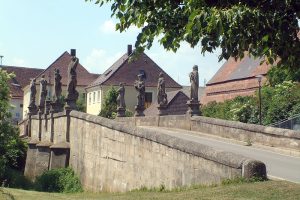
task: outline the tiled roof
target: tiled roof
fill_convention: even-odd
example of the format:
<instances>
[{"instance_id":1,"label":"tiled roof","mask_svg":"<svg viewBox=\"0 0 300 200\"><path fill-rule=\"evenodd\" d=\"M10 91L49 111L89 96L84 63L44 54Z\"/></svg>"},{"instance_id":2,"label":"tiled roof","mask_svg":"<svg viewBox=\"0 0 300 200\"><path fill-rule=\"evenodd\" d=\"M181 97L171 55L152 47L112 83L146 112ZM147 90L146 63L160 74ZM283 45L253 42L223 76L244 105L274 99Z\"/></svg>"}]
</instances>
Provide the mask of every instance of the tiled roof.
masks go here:
<instances>
[{"instance_id":1,"label":"tiled roof","mask_svg":"<svg viewBox=\"0 0 300 200\"><path fill-rule=\"evenodd\" d=\"M40 78L42 74L45 74L45 77L48 82L49 78L49 74L51 78L51 83L55 82L54 81L54 69L56 68L60 70L60 75L62 76L62 80L61 81L63 85L67 85L68 74L67 69L68 71L68 66L71 61L72 58L70 54L66 51L58 58L47 68L36 77L38 79ZM86 86L90 84L93 80L95 80L96 75L90 73L79 63L76 70L77 74L77 85L80 86Z\"/></svg>"},{"instance_id":2,"label":"tiled roof","mask_svg":"<svg viewBox=\"0 0 300 200\"><path fill-rule=\"evenodd\" d=\"M185 93L189 98L190 95L190 88L192 87L188 86L182 86L182 90L181 91ZM204 94L205 87L201 87L201 85L198 89L198 97L199 101Z\"/></svg>"},{"instance_id":3,"label":"tiled roof","mask_svg":"<svg viewBox=\"0 0 300 200\"><path fill-rule=\"evenodd\" d=\"M30 79L35 77L43 71L43 69L31 68L22 67L10 66L3 66L2 69L7 71L9 73L14 73L15 75L15 77L14 78L10 80L9 87L10 85L11 94L13 98L22 98L23 96L23 92L22 88L29 84L30 83Z\"/></svg>"},{"instance_id":4,"label":"tiled roof","mask_svg":"<svg viewBox=\"0 0 300 200\"><path fill-rule=\"evenodd\" d=\"M236 62L234 58L231 58L225 63L222 66L213 77L207 84L207 86L209 85L230 81L251 78L261 74L264 75L267 73L271 66L266 64L266 62L264 62L260 65L262 61L262 59L255 59L251 57L247 56L246 56L241 60L237 60Z\"/></svg>"},{"instance_id":5,"label":"tiled roof","mask_svg":"<svg viewBox=\"0 0 300 200\"><path fill-rule=\"evenodd\" d=\"M168 115L181 115L186 113L188 108L187 104L186 104L189 98L184 92L180 90L176 90L176 91L167 92L168 104L167 111ZM145 110L144 113L147 116L153 116L158 115L159 112L157 106L158 106L157 102L153 102L150 107Z\"/></svg>"},{"instance_id":6,"label":"tiled roof","mask_svg":"<svg viewBox=\"0 0 300 200\"><path fill-rule=\"evenodd\" d=\"M181 86L175 81L166 73L150 58L143 52L135 61L129 62L129 58L127 53L120 58L109 68L92 83L87 88L99 85L117 85L121 82L125 83L125 85L129 86L133 86L138 74L139 74L142 69L146 73L146 78L145 83L146 87L156 87L160 71L165 74L166 88L181 88Z\"/></svg>"}]
</instances>

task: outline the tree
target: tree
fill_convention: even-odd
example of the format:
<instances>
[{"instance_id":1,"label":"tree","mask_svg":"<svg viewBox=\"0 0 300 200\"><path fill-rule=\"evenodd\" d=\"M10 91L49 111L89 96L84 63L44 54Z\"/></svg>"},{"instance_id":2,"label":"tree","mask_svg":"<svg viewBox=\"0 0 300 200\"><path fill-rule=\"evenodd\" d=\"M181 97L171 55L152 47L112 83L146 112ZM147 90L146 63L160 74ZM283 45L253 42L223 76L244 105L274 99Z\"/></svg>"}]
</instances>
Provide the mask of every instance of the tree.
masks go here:
<instances>
[{"instance_id":1,"label":"tree","mask_svg":"<svg viewBox=\"0 0 300 200\"><path fill-rule=\"evenodd\" d=\"M113 87L111 87L107 92L104 98L104 103L100 112L99 115L100 116L112 119L116 117L117 107L117 98L118 94L115 88Z\"/></svg>"},{"instance_id":2,"label":"tree","mask_svg":"<svg viewBox=\"0 0 300 200\"><path fill-rule=\"evenodd\" d=\"M153 0L149 1L133 0L85 0L94 2L97 4L111 3L112 16L115 16L119 21L116 26L116 30L121 32L126 31L129 27L133 25L143 29L138 35L135 45L137 52L141 52L151 47L153 42L156 37L161 37L160 42L166 49L176 51L180 46L180 41L186 41L194 48L198 43L202 48L202 53L209 52L213 52L218 46L222 50L218 60L227 59L231 56L237 58L243 58L245 50L255 57L266 57L267 61L272 64L279 56L281 60L277 64L297 68L300 61L300 42L297 36L300 30L298 24L300 16L300 1L294 0L262 0L258 1L252 0L228 0L224 1L220 0L211 1L207 0Z\"/></svg>"},{"instance_id":3,"label":"tree","mask_svg":"<svg viewBox=\"0 0 300 200\"><path fill-rule=\"evenodd\" d=\"M25 158L26 146L24 142L19 138L17 128L11 124L10 101L10 92L8 84L9 80L13 77L13 74L10 74L0 68L0 181L5 178L5 173L8 168L20 169L23 167Z\"/></svg>"}]
</instances>

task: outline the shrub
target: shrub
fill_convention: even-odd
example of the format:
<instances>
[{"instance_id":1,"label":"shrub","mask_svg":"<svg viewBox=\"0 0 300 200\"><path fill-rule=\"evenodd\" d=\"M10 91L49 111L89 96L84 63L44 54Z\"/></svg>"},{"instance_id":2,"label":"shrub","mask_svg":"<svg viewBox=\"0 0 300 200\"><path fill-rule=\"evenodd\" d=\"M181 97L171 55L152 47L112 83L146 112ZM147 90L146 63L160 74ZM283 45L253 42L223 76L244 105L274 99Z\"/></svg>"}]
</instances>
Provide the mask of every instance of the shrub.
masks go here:
<instances>
[{"instance_id":1,"label":"shrub","mask_svg":"<svg viewBox=\"0 0 300 200\"><path fill-rule=\"evenodd\" d=\"M49 192L63 192L67 193L80 192L82 191L82 187L80 181L78 177L71 168L62 168L60 169L55 169L44 172L44 173L36 178L36 183L35 181L36 189L36 190L40 191Z\"/></svg>"},{"instance_id":2,"label":"shrub","mask_svg":"<svg viewBox=\"0 0 300 200\"><path fill-rule=\"evenodd\" d=\"M117 98L118 94L115 88L113 87L111 87L107 92L104 99L104 103L101 110L99 114L99 116L107 118L114 119L116 117L117 107Z\"/></svg>"},{"instance_id":3,"label":"shrub","mask_svg":"<svg viewBox=\"0 0 300 200\"><path fill-rule=\"evenodd\" d=\"M15 188L30 189L33 187L33 183L23 175L23 172L21 171L9 168L7 168L3 177L3 183L5 180L5 182L4 186L7 187Z\"/></svg>"}]
</instances>

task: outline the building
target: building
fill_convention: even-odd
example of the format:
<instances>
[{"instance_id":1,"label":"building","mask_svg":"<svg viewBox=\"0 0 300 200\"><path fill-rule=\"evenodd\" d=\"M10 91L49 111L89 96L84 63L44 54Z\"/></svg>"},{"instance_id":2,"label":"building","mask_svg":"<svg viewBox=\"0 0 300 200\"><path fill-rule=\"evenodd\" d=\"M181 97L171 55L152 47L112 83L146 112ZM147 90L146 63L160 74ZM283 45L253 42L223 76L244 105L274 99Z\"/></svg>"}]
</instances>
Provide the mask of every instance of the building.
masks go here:
<instances>
[{"instance_id":1,"label":"building","mask_svg":"<svg viewBox=\"0 0 300 200\"><path fill-rule=\"evenodd\" d=\"M45 78L48 82L48 98L52 99L53 94L54 90L54 72L55 68L60 70L60 74L62 77L61 84L62 82L62 95L65 96L66 94L67 89L68 71L67 73L69 63L71 62L72 57L66 50L62 55L57 58L50 66L41 72L35 77L36 79L36 85L37 91L36 100L36 104L38 104L39 100L39 82L43 73L45 76ZM90 73L79 63L76 70L77 72L77 88L76 88L79 93L79 98L86 98L85 91L85 87L89 85L92 81L96 79L99 75ZM23 117L27 115L30 98L30 91L29 84L28 84L23 88L24 94L23 98L24 106L23 113ZM76 51L74 50L74 51L76 55Z\"/></svg>"},{"instance_id":2,"label":"building","mask_svg":"<svg viewBox=\"0 0 300 200\"><path fill-rule=\"evenodd\" d=\"M34 78L35 77L43 71L43 69L31 68L22 67L10 66L1 66L1 68L9 73L14 73L15 77L10 80L9 83L10 90L11 94L11 103L12 107L11 110L12 116L12 120L16 123L22 120L23 118L23 114L22 116L24 106L23 105L23 97L24 93L22 89L24 87L30 83L30 78Z\"/></svg>"},{"instance_id":3,"label":"building","mask_svg":"<svg viewBox=\"0 0 300 200\"><path fill-rule=\"evenodd\" d=\"M222 102L228 99L232 99L238 96L246 96L253 95L259 86L258 82L257 75L263 75L262 82L263 84L266 80L266 75L268 71L272 66L265 63L267 62L260 63L264 60L260 59L256 59L246 56L243 59L235 61L235 59L231 58L225 63L221 67L217 72L207 84L201 102L202 104L206 104L211 101Z\"/></svg>"},{"instance_id":4,"label":"building","mask_svg":"<svg viewBox=\"0 0 300 200\"><path fill-rule=\"evenodd\" d=\"M165 76L166 86L166 91L180 90L181 86L175 81L166 73L150 58L143 52L136 60L129 62L129 57L132 53L132 46L128 45L126 53L122 56L110 67L93 82L86 88L87 96L87 113L91 114L98 115L101 109L104 99L106 93L112 86L118 88L120 82L124 83L125 87L125 100L127 109L133 111L137 101L136 98L137 93L134 87L134 83L137 79L137 75L141 73L144 74L146 93L145 103L146 107L150 106L152 102L156 102L157 84L159 73L163 72Z\"/></svg>"},{"instance_id":5,"label":"building","mask_svg":"<svg viewBox=\"0 0 300 200\"><path fill-rule=\"evenodd\" d=\"M190 96L190 86L182 86L184 87L180 90L173 91L167 92L167 96L168 102L166 110L167 115L183 115L187 113L188 109L187 101L189 100ZM159 112L157 102L154 102L151 106L144 111L145 116L157 116ZM198 99L202 99L201 98L204 92L204 87L199 87L198 92Z\"/></svg>"}]
</instances>

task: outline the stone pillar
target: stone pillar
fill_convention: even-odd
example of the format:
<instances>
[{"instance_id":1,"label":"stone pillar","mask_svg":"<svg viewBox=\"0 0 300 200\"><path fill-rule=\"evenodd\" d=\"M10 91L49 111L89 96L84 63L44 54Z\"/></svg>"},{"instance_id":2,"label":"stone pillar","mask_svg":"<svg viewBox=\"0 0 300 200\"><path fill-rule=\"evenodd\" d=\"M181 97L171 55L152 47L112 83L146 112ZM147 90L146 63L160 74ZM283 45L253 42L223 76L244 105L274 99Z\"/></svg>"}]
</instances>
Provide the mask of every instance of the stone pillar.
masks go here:
<instances>
[{"instance_id":1,"label":"stone pillar","mask_svg":"<svg viewBox=\"0 0 300 200\"><path fill-rule=\"evenodd\" d=\"M50 146L53 144L49 142L41 142L36 145L37 149L36 157L35 170L35 177L40 175L45 171L49 170L50 154Z\"/></svg>"},{"instance_id":2,"label":"stone pillar","mask_svg":"<svg viewBox=\"0 0 300 200\"><path fill-rule=\"evenodd\" d=\"M61 143L55 144L50 147L51 151L51 153L50 164L49 169L64 168L69 166L70 151L70 147L69 143L63 142Z\"/></svg>"},{"instance_id":3,"label":"stone pillar","mask_svg":"<svg viewBox=\"0 0 300 200\"><path fill-rule=\"evenodd\" d=\"M36 145L40 142L37 140L32 140L28 142L28 147L27 151L26 162L25 166L24 175L31 180L34 180L35 176L35 167L37 155L37 149Z\"/></svg>"}]
</instances>

